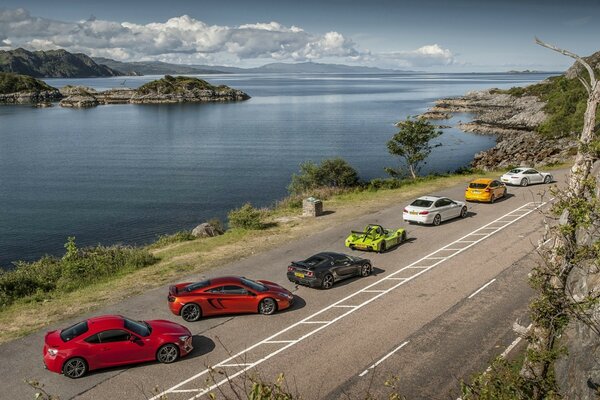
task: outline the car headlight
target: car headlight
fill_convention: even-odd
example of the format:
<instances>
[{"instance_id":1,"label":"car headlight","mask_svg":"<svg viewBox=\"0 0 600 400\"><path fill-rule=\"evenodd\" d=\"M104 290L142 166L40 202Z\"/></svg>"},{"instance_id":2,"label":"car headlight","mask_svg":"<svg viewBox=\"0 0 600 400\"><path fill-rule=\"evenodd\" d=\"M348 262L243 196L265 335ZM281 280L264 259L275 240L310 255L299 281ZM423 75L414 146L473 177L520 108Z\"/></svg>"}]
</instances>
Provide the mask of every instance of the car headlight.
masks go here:
<instances>
[{"instance_id":1,"label":"car headlight","mask_svg":"<svg viewBox=\"0 0 600 400\"><path fill-rule=\"evenodd\" d=\"M179 336L179 340L182 342L184 342L188 340L189 338L189 336L187 335L182 335L184 336Z\"/></svg>"},{"instance_id":2,"label":"car headlight","mask_svg":"<svg viewBox=\"0 0 600 400\"><path fill-rule=\"evenodd\" d=\"M47 351L50 356L56 356L58 354L58 350L56 349L49 348Z\"/></svg>"}]
</instances>

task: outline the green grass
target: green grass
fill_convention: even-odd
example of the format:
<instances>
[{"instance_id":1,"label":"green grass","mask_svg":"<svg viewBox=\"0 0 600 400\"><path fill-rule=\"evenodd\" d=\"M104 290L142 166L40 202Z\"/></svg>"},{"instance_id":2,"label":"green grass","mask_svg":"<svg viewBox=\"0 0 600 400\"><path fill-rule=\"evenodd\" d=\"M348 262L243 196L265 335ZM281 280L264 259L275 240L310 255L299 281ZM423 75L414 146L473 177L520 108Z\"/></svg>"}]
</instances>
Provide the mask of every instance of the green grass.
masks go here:
<instances>
[{"instance_id":1,"label":"green grass","mask_svg":"<svg viewBox=\"0 0 600 400\"><path fill-rule=\"evenodd\" d=\"M57 90L42 81L26 75L22 75L14 73L0 72L0 94L4 94L20 92L40 91L49 90Z\"/></svg>"},{"instance_id":2,"label":"green grass","mask_svg":"<svg viewBox=\"0 0 600 400\"><path fill-rule=\"evenodd\" d=\"M215 86L203 80L197 78L182 76L178 76L174 77L166 74L165 77L157 80L152 81L141 86L137 89L137 93L142 94L160 93L163 94L177 94L196 89L217 91L229 89L226 85Z\"/></svg>"}]
</instances>

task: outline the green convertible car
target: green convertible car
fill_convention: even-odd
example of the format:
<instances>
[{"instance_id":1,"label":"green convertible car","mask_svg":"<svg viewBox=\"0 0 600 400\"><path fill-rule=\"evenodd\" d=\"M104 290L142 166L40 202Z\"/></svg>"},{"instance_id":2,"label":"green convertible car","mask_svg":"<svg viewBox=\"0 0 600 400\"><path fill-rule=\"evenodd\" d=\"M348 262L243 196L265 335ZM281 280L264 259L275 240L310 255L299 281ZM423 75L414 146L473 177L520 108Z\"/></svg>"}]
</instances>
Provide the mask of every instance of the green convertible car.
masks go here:
<instances>
[{"instance_id":1,"label":"green convertible car","mask_svg":"<svg viewBox=\"0 0 600 400\"><path fill-rule=\"evenodd\" d=\"M406 240L406 232L404 229L390 230L386 229L379 225L370 224L362 231L352 231L345 241L345 245L351 249L376 251L381 253L394 246L398 245Z\"/></svg>"}]
</instances>

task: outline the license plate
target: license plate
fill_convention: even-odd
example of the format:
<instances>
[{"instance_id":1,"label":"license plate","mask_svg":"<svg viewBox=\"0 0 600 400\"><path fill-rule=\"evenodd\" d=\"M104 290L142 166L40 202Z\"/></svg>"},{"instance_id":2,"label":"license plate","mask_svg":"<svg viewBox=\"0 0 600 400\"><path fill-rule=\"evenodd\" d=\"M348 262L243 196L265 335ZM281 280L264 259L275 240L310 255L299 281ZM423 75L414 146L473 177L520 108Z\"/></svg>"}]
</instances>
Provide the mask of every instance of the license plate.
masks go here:
<instances>
[{"instance_id":1,"label":"license plate","mask_svg":"<svg viewBox=\"0 0 600 400\"><path fill-rule=\"evenodd\" d=\"M478 194L481 192L477 190L475 190L471 193Z\"/></svg>"},{"instance_id":2,"label":"license plate","mask_svg":"<svg viewBox=\"0 0 600 400\"><path fill-rule=\"evenodd\" d=\"M419 213L415 211L410 211L410 215L416 215Z\"/></svg>"},{"instance_id":3,"label":"license plate","mask_svg":"<svg viewBox=\"0 0 600 400\"><path fill-rule=\"evenodd\" d=\"M299 272L295 272L295 276L297 277L304 278L305 276L304 274Z\"/></svg>"},{"instance_id":4,"label":"license plate","mask_svg":"<svg viewBox=\"0 0 600 400\"><path fill-rule=\"evenodd\" d=\"M509 179L505 179L507 178L501 180L504 182L509 182Z\"/></svg>"}]
</instances>

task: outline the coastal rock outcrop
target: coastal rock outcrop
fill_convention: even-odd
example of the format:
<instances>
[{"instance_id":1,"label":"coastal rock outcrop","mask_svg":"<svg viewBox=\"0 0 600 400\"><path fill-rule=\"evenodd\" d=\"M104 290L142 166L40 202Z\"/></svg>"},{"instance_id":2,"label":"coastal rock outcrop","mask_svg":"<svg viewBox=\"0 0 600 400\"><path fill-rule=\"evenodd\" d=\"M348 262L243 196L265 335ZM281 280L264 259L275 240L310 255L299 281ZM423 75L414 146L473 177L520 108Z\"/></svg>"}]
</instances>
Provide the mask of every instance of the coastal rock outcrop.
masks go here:
<instances>
[{"instance_id":1,"label":"coastal rock outcrop","mask_svg":"<svg viewBox=\"0 0 600 400\"><path fill-rule=\"evenodd\" d=\"M0 72L0 104L24 104L31 103L35 104L42 103L46 103L59 100L62 96L57 89L48 85L44 82L29 76L12 73Z\"/></svg>"},{"instance_id":2,"label":"coastal rock outcrop","mask_svg":"<svg viewBox=\"0 0 600 400\"><path fill-rule=\"evenodd\" d=\"M471 92L462 97L441 99L422 116L426 118L437 115L444 116L448 114L463 113L473 114L474 118L469 122L460 122L457 127L466 132L490 135L497 135L497 144L493 148L476 154L472 163L473 167L485 170L516 165L544 165L558 163L570 158L576 150L576 143L571 139L566 138L560 139L543 138L534 130L548 117L544 111L545 103L534 96L524 96L518 97L493 89Z\"/></svg>"},{"instance_id":3,"label":"coastal rock outcrop","mask_svg":"<svg viewBox=\"0 0 600 400\"><path fill-rule=\"evenodd\" d=\"M197 238L206 237L212 237L224 234L224 232L220 229L207 222L205 222L195 227L191 232L193 236Z\"/></svg>"}]
</instances>

